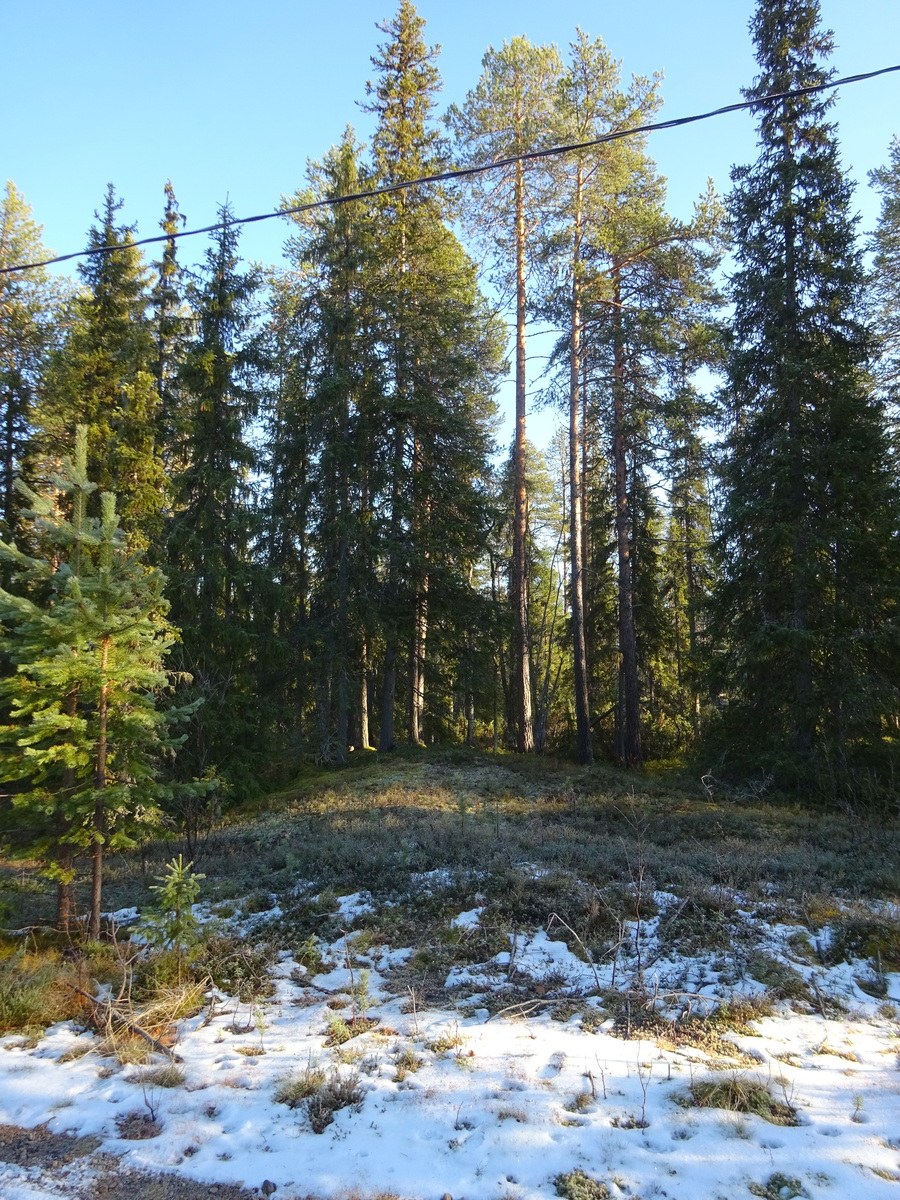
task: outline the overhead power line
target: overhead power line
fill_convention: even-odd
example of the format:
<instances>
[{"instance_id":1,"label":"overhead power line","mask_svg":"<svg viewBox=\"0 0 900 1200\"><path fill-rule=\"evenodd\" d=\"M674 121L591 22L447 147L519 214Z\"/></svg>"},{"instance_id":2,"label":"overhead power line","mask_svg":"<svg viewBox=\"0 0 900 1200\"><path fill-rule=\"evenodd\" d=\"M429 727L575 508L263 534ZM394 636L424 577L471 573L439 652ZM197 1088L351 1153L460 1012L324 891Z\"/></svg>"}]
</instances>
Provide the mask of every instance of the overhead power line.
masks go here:
<instances>
[{"instance_id":1,"label":"overhead power line","mask_svg":"<svg viewBox=\"0 0 900 1200\"><path fill-rule=\"evenodd\" d=\"M590 148L627 137L669 129L705 120L729 113L808 95L867 80L900 70L899 64L829 81L824 83L738 102L701 113L614 131L585 141L549 147L493 161L455 169L362 191L323 199L260 214L216 223L203 227L143 238L126 244L133 246L156 244L218 231L233 226L244 225L355 201L380 197L418 186L441 183L477 175L507 167L519 162L531 161ZM0 275L48 266L73 259L111 253L124 247L120 244L94 247L35 262L0 268Z\"/></svg>"}]
</instances>

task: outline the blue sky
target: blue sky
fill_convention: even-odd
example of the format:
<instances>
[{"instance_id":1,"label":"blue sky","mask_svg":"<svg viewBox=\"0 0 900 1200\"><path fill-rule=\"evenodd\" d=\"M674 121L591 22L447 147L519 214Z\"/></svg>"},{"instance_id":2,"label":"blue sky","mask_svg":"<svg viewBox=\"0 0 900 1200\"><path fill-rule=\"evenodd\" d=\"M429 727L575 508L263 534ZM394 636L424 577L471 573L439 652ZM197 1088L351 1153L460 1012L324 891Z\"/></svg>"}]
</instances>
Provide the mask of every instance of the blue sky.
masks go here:
<instances>
[{"instance_id":1,"label":"blue sky","mask_svg":"<svg viewBox=\"0 0 900 1200\"><path fill-rule=\"evenodd\" d=\"M374 23L393 14L396 0L339 0L329 5L311 0L186 0L170 5L131 0L9 0L4 16L4 108L0 171L24 192L44 230L45 243L60 253L79 248L110 180L125 200L124 216L144 235L156 233L166 179L171 178L189 225L207 225L227 195L239 216L270 210L303 182L306 159L320 157L351 122L364 137L371 119L359 109L379 35ZM421 0L429 41L442 44L443 101L460 101L478 78L483 50L518 34L565 48L578 26L603 39L628 74L665 71L663 117L683 115L734 101L755 72L747 26L754 0L649 0L632 4L555 0ZM732 163L753 160L754 135L751 117L741 113L654 136L649 147L669 181L670 207L685 216L710 175L724 192ZM869 169L886 161L891 136L900 132L900 74L845 88L834 111L841 130L844 162L862 184ZM838 49L831 62L843 76L900 61L900 20L896 0L822 0L823 21L834 30ZM241 244L246 257L276 262L286 233L281 220L248 227ZM878 210L875 199L863 185L856 195L867 228ZM202 253L202 238L182 243L185 261Z\"/></svg>"},{"instance_id":2,"label":"blue sky","mask_svg":"<svg viewBox=\"0 0 900 1200\"><path fill-rule=\"evenodd\" d=\"M370 119L358 108L379 34L373 24L393 13L393 0L340 0L330 5L302 0L258 0L254 5L227 0L185 0L171 7L139 0L12 0L4 15L5 112L0 168L27 196L51 246L61 252L79 247L109 179L126 200L125 214L146 234L156 231L165 179L171 178L190 224L208 224L226 194L240 215L269 209L302 182L307 157L319 157L351 121L364 135ZM565 46L578 25L604 39L627 73L664 70L665 116L674 116L733 101L755 71L746 30L752 0L652 0L630 5L561 0L458 0L452 4L421 0L430 41L441 43L445 101L460 100L477 78L484 49L517 34ZM655 135L650 147L670 182L671 207L685 213L709 174L725 190L730 164L753 156L753 131L749 115L737 114L689 128ZM838 50L832 61L842 75L900 61L900 18L895 0L822 0L823 19L835 30ZM900 130L900 75L847 88L837 106L846 162L858 177L886 160L889 138ZM284 234L278 222L246 231L244 250L269 261L277 255ZM870 201L859 195L867 219L876 211Z\"/></svg>"}]
</instances>

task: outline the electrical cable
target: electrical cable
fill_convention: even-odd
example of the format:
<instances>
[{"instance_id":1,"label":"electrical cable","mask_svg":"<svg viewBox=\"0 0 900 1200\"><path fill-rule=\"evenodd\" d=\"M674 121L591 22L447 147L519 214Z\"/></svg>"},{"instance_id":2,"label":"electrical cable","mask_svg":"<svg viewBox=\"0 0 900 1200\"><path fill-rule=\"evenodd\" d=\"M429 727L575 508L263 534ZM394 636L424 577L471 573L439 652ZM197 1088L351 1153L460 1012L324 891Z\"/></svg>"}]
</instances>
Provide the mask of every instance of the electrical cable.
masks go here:
<instances>
[{"instance_id":1,"label":"electrical cable","mask_svg":"<svg viewBox=\"0 0 900 1200\"><path fill-rule=\"evenodd\" d=\"M900 64L784 92L775 93L720 107L703 113L617 130L585 141L535 150L493 161L447 171L345 195L327 198L248 217L239 218L198 228L143 238L125 244L135 247L166 242L238 226L356 201L381 197L413 187L442 183L473 176L511 166L518 162L531 161L591 148L626 137L675 128L733 112L800 97L900 71ZM124 247L120 244L89 248L40 261L0 268L0 276L51 265L73 259L111 253Z\"/></svg>"}]
</instances>

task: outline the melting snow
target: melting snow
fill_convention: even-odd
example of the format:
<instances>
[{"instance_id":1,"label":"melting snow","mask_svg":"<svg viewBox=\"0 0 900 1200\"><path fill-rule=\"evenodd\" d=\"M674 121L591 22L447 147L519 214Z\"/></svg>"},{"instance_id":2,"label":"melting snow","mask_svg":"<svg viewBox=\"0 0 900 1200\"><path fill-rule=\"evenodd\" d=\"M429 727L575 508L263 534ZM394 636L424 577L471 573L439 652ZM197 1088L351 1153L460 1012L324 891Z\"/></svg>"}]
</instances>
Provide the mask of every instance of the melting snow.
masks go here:
<instances>
[{"instance_id":1,"label":"melting snow","mask_svg":"<svg viewBox=\"0 0 900 1200\"><path fill-rule=\"evenodd\" d=\"M261 1005L264 1032L232 1033L235 1002L182 1022L177 1049L186 1078L183 1087L150 1091L164 1135L139 1142L120 1138L116 1118L144 1107L139 1071L90 1054L59 1061L75 1048L97 1049L101 1040L61 1023L32 1050L19 1037L0 1039L0 1121L98 1136L124 1167L173 1171L196 1180L260 1187L267 1178L277 1184L276 1200L385 1192L432 1200L446 1193L469 1200L550 1200L557 1175L577 1168L608 1184L612 1196L668 1197L672 1200L733 1200L779 1176L800 1182L808 1198L893 1197L900 1172L899 1023L856 985L860 964L826 969L792 961L790 965L825 994L844 994L851 1009L841 1020L789 1010L753 1023L752 1034L730 1035L737 1048L753 1055L759 1066L733 1068L796 1107L802 1124L779 1128L752 1116L678 1106L692 1080L706 1078L703 1051L660 1049L655 1042L615 1038L609 1021L586 1033L580 1013L561 1023L545 1012L526 1020L489 1017L487 1008L405 1011L404 996L391 997L380 972L410 956L410 948L369 950L371 1008L380 1025L336 1050L326 1046L328 999L361 980L347 965L343 938L327 950L334 967L310 979L286 951L273 969L277 993ZM596 992L597 974L606 988L616 967L608 959L591 966L545 929L512 936L509 948L491 962L454 968L446 982L514 990L517 971L557 996ZM313 1064L359 1078L362 1106L340 1110L322 1134L314 1133L304 1112L273 1101L278 1081ZM705 994L724 993L711 961L658 954L655 920L643 923L645 980L680 977ZM7 1200L39 1200L76 1194L57 1181L48 1192L34 1170L0 1163L0 1194ZM782 961L792 926L767 928L765 950ZM364 912L372 897L362 892L340 901L345 918ZM406 1047L422 1060L421 1069L405 1074L397 1069L397 1053ZM456 916L455 927L473 929L481 909ZM635 946L617 969L635 971ZM740 981L739 992L760 990L750 978ZM889 993L898 994L900 979L889 977ZM239 1049L263 1048L263 1055L243 1056Z\"/></svg>"}]
</instances>

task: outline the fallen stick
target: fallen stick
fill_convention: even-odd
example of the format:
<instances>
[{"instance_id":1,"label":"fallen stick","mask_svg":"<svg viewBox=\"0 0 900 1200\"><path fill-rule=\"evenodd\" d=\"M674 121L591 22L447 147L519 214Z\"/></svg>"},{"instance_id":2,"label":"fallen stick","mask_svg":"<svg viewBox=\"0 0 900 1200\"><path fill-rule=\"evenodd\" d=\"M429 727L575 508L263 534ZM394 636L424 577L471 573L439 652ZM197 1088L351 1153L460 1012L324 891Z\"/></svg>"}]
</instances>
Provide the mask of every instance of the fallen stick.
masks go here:
<instances>
[{"instance_id":1,"label":"fallen stick","mask_svg":"<svg viewBox=\"0 0 900 1200\"><path fill-rule=\"evenodd\" d=\"M524 1017L530 1015L534 1010L542 1005L556 1003L556 1001L540 999L520 1002L506 1007L490 1015L487 1019L487 1021L515 1010L524 1010L516 1014Z\"/></svg>"},{"instance_id":2,"label":"fallen stick","mask_svg":"<svg viewBox=\"0 0 900 1200\"><path fill-rule=\"evenodd\" d=\"M178 1061L176 1056L172 1050L150 1034L135 1022L118 1012L110 1002L97 1000L82 989L66 981L66 986L86 999L95 1010L100 1010L105 1004L107 1024L115 1019L131 1032L136 1034L142 1038L156 1050L164 1055L172 1062Z\"/></svg>"}]
</instances>

